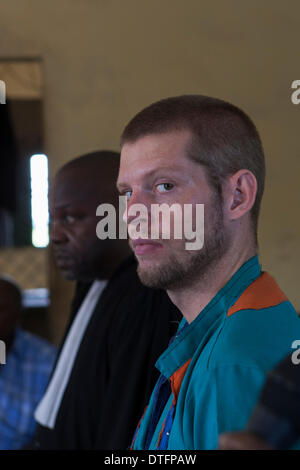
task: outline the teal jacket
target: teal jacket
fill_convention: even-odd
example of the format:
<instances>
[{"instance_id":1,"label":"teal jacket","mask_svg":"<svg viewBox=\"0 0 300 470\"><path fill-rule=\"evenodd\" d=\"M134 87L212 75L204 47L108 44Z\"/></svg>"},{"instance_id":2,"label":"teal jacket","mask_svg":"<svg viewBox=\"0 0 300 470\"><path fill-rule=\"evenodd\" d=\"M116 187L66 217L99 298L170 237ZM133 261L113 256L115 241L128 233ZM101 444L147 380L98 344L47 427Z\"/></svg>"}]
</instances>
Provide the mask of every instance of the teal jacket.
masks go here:
<instances>
[{"instance_id":1,"label":"teal jacket","mask_svg":"<svg viewBox=\"0 0 300 470\"><path fill-rule=\"evenodd\" d=\"M266 374L285 356L290 353L293 341L300 338L300 320L296 312L273 278L267 272L262 272L256 255L243 265L200 313L190 325L183 318L177 334L165 352L161 355L156 364L161 373L145 412L137 428L131 448L135 450L146 449L194 450L199 449L217 449L220 433L244 429L266 379Z\"/></svg>"}]
</instances>

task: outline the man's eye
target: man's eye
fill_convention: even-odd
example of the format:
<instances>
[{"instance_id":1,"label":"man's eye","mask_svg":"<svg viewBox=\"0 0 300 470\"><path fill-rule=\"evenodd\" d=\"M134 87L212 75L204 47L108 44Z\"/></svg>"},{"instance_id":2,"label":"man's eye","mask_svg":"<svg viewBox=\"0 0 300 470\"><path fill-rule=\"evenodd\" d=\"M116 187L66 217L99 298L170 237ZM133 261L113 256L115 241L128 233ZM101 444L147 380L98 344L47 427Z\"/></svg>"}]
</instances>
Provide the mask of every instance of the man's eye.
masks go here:
<instances>
[{"instance_id":1,"label":"man's eye","mask_svg":"<svg viewBox=\"0 0 300 470\"><path fill-rule=\"evenodd\" d=\"M64 218L65 223L69 224L73 224L75 222L76 218L74 216L70 215L66 215Z\"/></svg>"},{"instance_id":2,"label":"man's eye","mask_svg":"<svg viewBox=\"0 0 300 470\"><path fill-rule=\"evenodd\" d=\"M174 188L174 185L171 183L162 183L157 185L157 190L160 192L167 192Z\"/></svg>"},{"instance_id":3,"label":"man's eye","mask_svg":"<svg viewBox=\"0 0 300 470\"><path fill-rule=\"evenodd\" d=\"M131 199L130 198L132 194L132 191L129 190L123 193L123 194L127 199Z\"/></svg>"}]
</instances>

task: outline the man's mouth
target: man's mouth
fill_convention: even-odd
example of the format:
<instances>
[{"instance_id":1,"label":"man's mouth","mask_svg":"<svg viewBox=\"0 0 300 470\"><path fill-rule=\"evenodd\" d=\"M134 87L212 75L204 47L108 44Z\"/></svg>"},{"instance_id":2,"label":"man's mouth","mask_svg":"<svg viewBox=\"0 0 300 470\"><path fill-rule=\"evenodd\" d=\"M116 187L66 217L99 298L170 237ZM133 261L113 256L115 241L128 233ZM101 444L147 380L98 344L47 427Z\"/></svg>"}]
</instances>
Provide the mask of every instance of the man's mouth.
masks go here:
<instances>
[{"instance_id":1,"label":"man's mouth","mask_svg":"<svg viewBox=\"0 0 300 470\"><path fill-rule=\"evenodd\" d=\"M64 253L55 252L54 254L57 265L60 267L68 266L72 262L72 258L71 256Z\"/></svg>"},{"instance_id":2,"label":"man's mouth","mask_svg":"<svg viewBox=\"0 0 300 470\"><path fill-rule=\"evenodd\" d=\"M147 239L142 239L141 238L134 240L130 240L130 244L136 255L142 255L153 254L159 250L163 248L163 246L161 243Z\"/></svg>"}]
</instances>

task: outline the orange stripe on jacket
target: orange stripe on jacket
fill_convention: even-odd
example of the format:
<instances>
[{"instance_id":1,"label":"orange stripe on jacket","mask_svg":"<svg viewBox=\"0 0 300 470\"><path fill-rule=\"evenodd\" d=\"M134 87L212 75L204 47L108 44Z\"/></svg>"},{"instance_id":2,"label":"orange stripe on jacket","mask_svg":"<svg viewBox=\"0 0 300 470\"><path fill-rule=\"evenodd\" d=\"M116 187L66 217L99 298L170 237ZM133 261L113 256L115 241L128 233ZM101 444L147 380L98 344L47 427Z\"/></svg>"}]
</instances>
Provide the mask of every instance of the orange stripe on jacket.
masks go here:
<instances>
[{"instance_id":1,"label":"orange stripe on jacket","mask_svg":"<svg viewBox=\"0 0 300 470\"><path fill-rule=\"evenodd\" d=\"M174 397L173 403L176 404L178 397L181 385L187 369L190 363L191 359L190 359L182 366L170 376L171 387Z\"/></svg>"},{"instance_id":2,"label":"orange stripe on jacket","mask_svg":"<svg viewBox=\"0 0 300 470\"><path fill-rule=\"evenodd\" d=\"M245 290L236 302L232 306L229 310L227 316L229 316L235 313L240 310L251 309L257 310L270 307L275 306L279 304L284 301L288 300L285 294L281 290L272 276L265 272L262 272L260 276Z\"/></svg>"}]
</instances>

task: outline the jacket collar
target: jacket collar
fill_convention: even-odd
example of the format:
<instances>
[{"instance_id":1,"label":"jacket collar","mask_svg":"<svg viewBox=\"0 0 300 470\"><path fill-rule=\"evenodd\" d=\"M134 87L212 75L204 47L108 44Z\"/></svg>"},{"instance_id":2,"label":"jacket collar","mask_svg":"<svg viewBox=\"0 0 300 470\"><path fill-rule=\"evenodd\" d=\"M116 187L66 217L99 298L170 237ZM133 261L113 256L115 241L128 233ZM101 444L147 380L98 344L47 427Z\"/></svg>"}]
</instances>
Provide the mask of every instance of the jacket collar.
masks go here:
<instances>
[{"instance_id":1,"label":"jacket collar","mask_svg":"<svg viewBox=\"0 0 300 470\"><path fill-rule=\"evenodd\" d=\"M179 326L177 334L164 353L159 358L156 363L156 366L164 376L168 378L177 370L182 367L185 363L191 359L196 350L202 344L206 344L210 337L216 330L219 324L224 321L229 309L240 296L243 292L261 273L261 268L257 254L242 265L226 284L211 300L207 305L189 325L184 317Z\"/></svg>"}]
</instances>

